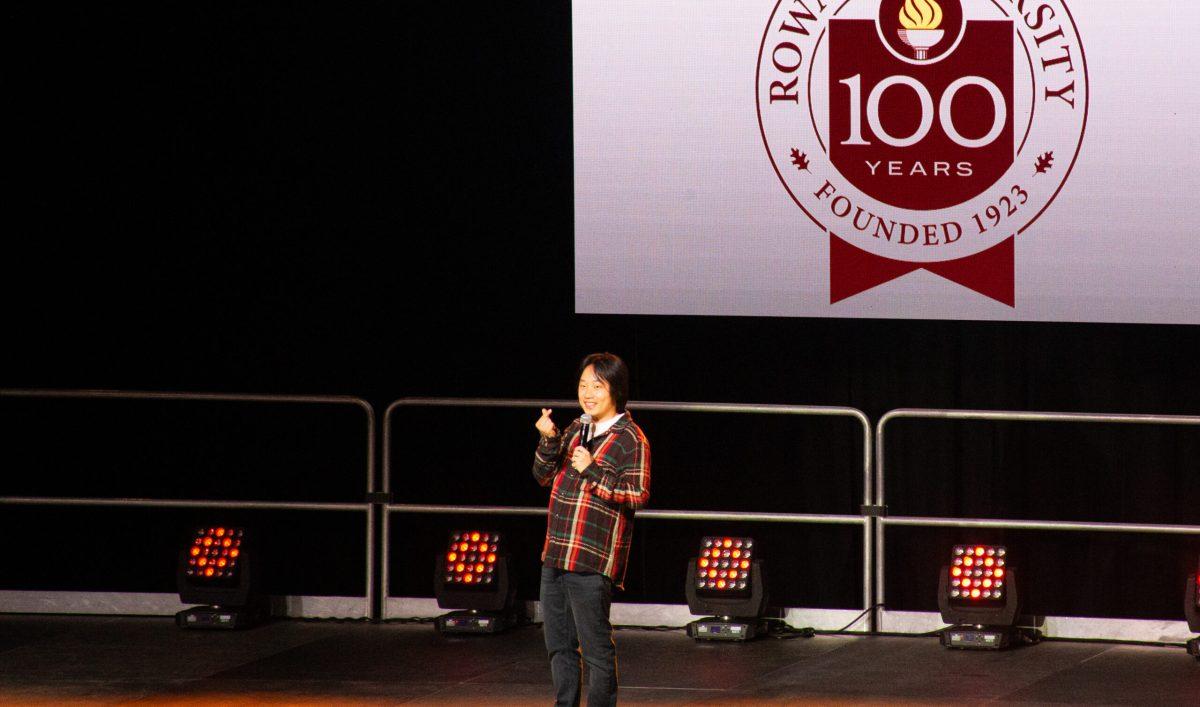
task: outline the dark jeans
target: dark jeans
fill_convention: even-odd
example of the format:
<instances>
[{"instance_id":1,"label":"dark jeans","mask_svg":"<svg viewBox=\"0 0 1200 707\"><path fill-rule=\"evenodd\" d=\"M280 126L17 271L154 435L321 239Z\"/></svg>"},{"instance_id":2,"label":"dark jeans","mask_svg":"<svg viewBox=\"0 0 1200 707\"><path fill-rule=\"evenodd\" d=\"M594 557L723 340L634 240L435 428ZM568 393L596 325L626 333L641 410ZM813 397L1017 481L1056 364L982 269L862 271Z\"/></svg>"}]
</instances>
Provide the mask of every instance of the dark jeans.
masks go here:
<instances>
[{"instance_id":1,"label":"dark jeans","mask_svg":"<svg viewBox=\"0 0 1200 707\"><path fill-rule=\"evenodd\" d=\"M581 687L581 654L588 667L588 707L616 705L617 691L616 653L609 616L611 601L611 581L603 574L571 572L543 566L541 576L540 598L544 624L544 635L556 693L556 706L579 706Z\"/></svg>"}]
</instances>

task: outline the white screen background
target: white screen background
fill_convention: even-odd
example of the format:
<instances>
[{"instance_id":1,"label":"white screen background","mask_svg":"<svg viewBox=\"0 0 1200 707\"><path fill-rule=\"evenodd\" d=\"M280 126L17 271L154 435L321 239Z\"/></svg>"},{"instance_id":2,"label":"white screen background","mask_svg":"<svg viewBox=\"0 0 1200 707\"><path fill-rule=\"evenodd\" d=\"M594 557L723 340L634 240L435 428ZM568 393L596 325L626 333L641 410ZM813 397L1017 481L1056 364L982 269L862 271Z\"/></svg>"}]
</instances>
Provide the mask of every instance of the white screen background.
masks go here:
<instances>
[{"instance_id":1,"label":"white screen background","mask_svg":"<svg viewBox=\"0 0 1200 707\"><path fill-rule=\"evenodd\" d=\"M1200 250L1195 205L1200 157L1195 134L1200 124L1200 41L1200 4L1103 0L1067 0L1087 54L1091 98L1086 132L1077 163L1054 203L1016 241L1016 307L1010 307L921 270L831 305L829 301L828 236L795 205L778 180L765 151L756 116L754 76L763 29L776 3L772 0L574 0L573 37L576 312L589 313L956 319L1200 324Z\"/></svg>"}]
</instances>

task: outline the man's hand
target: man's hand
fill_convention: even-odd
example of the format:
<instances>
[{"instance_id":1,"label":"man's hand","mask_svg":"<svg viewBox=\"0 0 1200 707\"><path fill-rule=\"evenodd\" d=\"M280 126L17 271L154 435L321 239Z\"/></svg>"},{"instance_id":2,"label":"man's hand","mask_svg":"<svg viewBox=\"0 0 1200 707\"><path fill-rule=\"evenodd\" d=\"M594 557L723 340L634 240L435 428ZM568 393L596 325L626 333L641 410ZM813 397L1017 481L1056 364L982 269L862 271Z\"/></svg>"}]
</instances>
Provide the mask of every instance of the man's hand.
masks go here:
<instances>
[{"instance_id":1,"label":"man's hand","mask_svg":"<svg viewBox=\"0 0 1200 707\"><path fill-rule=\"evenodd\" d=\"M536 421L535 426L542 437L547 438L556 437L559 433L558 429L553 422L550 417L553 409L542 409L542 416Z\"/></svg>"},{"instance_id":2,"label":"man's hand","mask_svg":"<svg viewBox=\"0 0 1200 707\"><path fill-rule=\"evenodd\" d=\"M576 447L573 453L571 463L572 467L578 472L582 472L593 463L593 458L590 452L583 446Z\"/></svg>"}]
</instances>

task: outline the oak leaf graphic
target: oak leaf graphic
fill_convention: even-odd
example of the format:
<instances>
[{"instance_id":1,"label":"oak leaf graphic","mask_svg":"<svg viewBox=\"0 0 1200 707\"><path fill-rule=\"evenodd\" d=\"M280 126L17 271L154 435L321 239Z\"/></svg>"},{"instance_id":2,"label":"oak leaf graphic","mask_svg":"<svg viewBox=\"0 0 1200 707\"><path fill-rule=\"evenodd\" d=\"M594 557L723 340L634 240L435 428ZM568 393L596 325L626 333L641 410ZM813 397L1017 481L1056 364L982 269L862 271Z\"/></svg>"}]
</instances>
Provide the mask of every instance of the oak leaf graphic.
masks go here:
<instances>
[{"instance_id":1,"label":"oak leaf graphic","mask_svg":"<svg viewBox=\"0 0 1200 707\"><path fill-rule=\"evenodd\" d=\"M1036 171L1035 174L1045 173L1049 171L1053 164L1053 151L1048 151L1037 158L1035 166Z\"/></svg>"},{"instance_id":2,"label":"oak leaf graphic","mask_svg":"<svg viewBox=\"0 0 1200 707\"><path fill-rule=\"evenodd\" d=\"M791 163L796 166L800 170L809 171L809 162L806 156L806 153L801 153L798 149L794 148L791 151Z\"/></svg>"}]
</instances>

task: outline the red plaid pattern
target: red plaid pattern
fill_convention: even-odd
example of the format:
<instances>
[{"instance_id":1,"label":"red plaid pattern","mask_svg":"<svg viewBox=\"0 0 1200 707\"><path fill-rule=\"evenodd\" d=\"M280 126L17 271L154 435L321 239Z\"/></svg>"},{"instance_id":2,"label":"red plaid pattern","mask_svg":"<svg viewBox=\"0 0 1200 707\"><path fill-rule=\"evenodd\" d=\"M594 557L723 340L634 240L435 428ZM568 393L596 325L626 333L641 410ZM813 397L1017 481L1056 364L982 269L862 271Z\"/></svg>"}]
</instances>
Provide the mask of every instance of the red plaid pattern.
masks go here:
<instances>
[{"instance_id":1,"label":"red plaid pattern","mask_svg":"<svg viewBox=\"0 0 1200 707\"><path fill-rule=\"evenodd\" d=\"M649 444L642 430L635 424L628 411L608 431L593 441L593 463L582 472L578 472L570 465L570 458L580 442L580 425L578 419L556 437L541 439L535 454L533 474L540 485L552 487L546 538L542 558L545 566L571 571L602 573L612 579L616 586L622 587L629 552L635 510L644 507L650 496L650 459Z\"/></svg>"}]
</instances>

